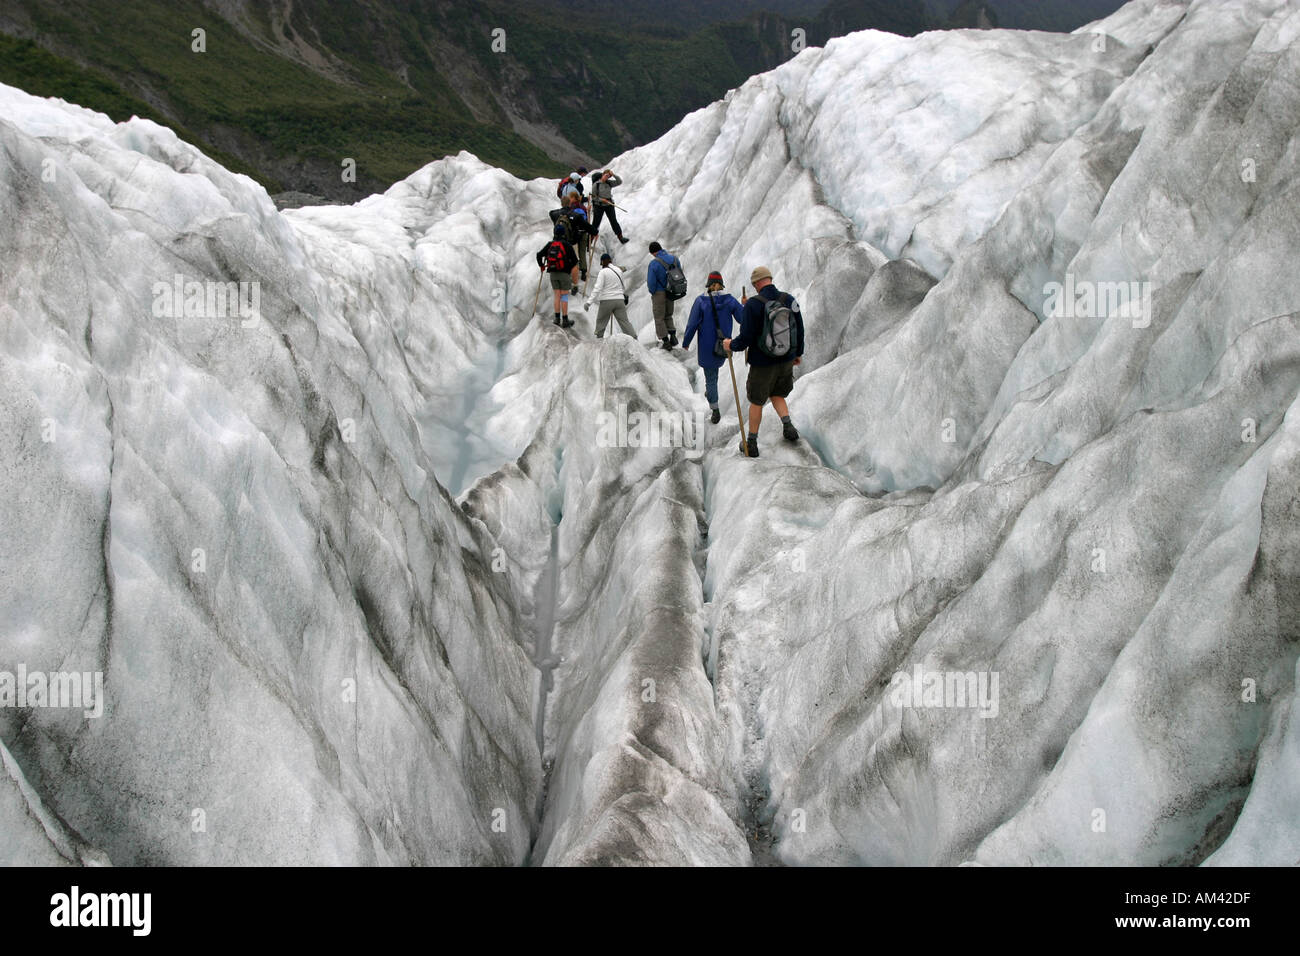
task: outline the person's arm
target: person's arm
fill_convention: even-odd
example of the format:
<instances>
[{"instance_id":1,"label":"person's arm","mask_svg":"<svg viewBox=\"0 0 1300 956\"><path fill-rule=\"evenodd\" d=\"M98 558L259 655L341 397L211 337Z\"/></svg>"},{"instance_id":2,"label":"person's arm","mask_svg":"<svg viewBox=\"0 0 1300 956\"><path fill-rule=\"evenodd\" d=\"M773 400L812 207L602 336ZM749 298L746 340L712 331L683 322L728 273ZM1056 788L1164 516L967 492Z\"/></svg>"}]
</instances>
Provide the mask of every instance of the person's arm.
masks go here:
<instances>
[{"instance_id":1,"label":"person's arm","mask_svg":"<svg viewBox=\"0 0 1300 956\"><path fill-rule=\"evenodd\" d=\"M688 349L699 326L702 320L704 312L703 307L703 297L697 297L693 305L682 341L682 349Z\"/></svg>"},{"instance_id":2,"label":"person's arm","mask_svg":"<svg viewBox=\"0 0 1300 956\"><path fill-rule=\"evenodd\" d=\"M746 351L756 336L751 330L752 322L752 311L747 304L741 316L740 331L730 342L728 346L731 351Z\"/></svg>"},{"instance_id":3,"label":"person's arm","mask_svg":"<svg viewBox=\"0 0 1300 956\"><path fill-rule=\"evenodd\" d=\"M726 313L726 319L727 325L726 336L732 335L732 322L734 321L737 330L739 330L743 322L744 308L733 296L731 299L731 307Z\"/></svg>"},{"instance_id":4,"label":"person's arm","mask_svg":"<svg viewBox=\"0 0 1300 956\"><path fill-rule=\"evenodd\" d=\"M622 185L622 179L615 175L611 175L605 180L610 187L617 187Z\"/></svg>"},{"instance_id":5,"label":"person's arm","mask_svg":"<svg viewBox=\"0 0 1300 956\"><path fill-rule=\"evenodd\" d=\"M543 271L545 271L545 253L549 247L549 243L543 247L537 254L536 257L539 268Z\"/></svg>"},{"instance_id":6,"label":"person's arm","mask_svg":"<svg viewBox=\"0 0 1300 956\"><path fill-rule=\"evenodd\" d=\"M647 290L652 296L663 287L663 279L660 277L663 272L663 265L660 259L655 255L647 268ZM659 273L656 272L656 265L659 269Z\"/></svg>"}]
</instances>

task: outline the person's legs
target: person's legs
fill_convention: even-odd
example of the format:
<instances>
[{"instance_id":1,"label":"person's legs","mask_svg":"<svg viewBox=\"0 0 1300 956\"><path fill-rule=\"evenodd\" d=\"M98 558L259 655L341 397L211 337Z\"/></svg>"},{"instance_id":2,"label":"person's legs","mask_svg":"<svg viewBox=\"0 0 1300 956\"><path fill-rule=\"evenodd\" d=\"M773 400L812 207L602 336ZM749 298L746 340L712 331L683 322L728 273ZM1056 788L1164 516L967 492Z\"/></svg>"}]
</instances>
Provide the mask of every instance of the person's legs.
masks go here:
<instances>
[{"instance_id":1,"label":"person's legs","mask_svg":"<svg viewBox=\"0 0 1300 956\"><path fill-rule=\"evenodd\" d=\"M594 228L599 229L605 212L605 207L599 203L593 203L592 224Z\"/></svg>"},{"instance_id":2,"label":"person's legs","mask_svg":"<svg viewBox=\"0 0 1300 956\"><path fill-rule=\"evenodd\" d=\"M665 290L659 290L652 295L652 311L655 325L656 339L663 340L668 337L668 327L666 323L666 316L668 307L671 303Z\"/></svg>"},{"instance_id":3,"label":"person's legs","mask_svg":"<svg viewBox=\"0 0 1300 956\"><path fill-rule=\"evenodd\" d=\"M674 300L668 297L666 291L664 294L666 306L665 311L665 322L669 335L675 339L675 329L673 320L674 306Z\"/></svg>"},{"instance_id":4,"label":"person's legs","mask_svg":"<svg viewBox=\"0 0 1300 956\"><path fill-rule=\"evenodd\" d=\"M751 365L746 384L746 396L750 402L749 415L748 444L750 457L757 457L757 438L763 414L763 407L776 389L775 386L781 371L780 367L770 366Z\"/></svg>"},{"instance_id":5,"label":"person's legs","mask_svg":"<svg viewBox=\"0 0 1300 956\"><path fill-rule=\"evenodd\" d=\"M772 402L774 409L781 418L783 437L788 441L796 441L801 437L791 421L786 398L793 389L793 374L794 364L792 360L780 367L772 388Z\"/></svg>"},{"instance_id":6,"label":"person's legs","mask_svg":"<svg viewBox=\"0 0 1300 956\"><path fill-rule=\"evenodd\" d=\"M705 395L711 409L712 408L717 408L719 403L718 384L719 368L714 368L704 367L703 369L705 380Z\"/></svg>"},{"instance_id":7,"label":"person's legs","mask_svg":"<svg viewBox=\"0 0 1300 956\"><path fill-rule=\"evenodd\" d=\"M595 326L595 338L602 338L609 322L609 320L614 311L614 305L619 304L614 300L600 301Z\"/></svg>"},{"instance_id":8,"label":"person's legs","mask_svg":"<svg viewBox=\"0 0 1300 956\"><path fill-rule=\"evenodd\" d=\"M635 339L636 337L636 332L630 322L625 304L617 300L613 300L613 314L621 330L628 335Z\"/></svg>"},{"instance_id":9,"label":"person's legs","mask_svg":"<svg viewBox=\"0 0 1300 956\"><path fill-rule=\"evenodd\" d=\"M613 230L616 237L623 241L623 234L617 219L616 214L615 207L611 205L602 208L608 217L610 225Z\"/></svg>"}]
</instances>

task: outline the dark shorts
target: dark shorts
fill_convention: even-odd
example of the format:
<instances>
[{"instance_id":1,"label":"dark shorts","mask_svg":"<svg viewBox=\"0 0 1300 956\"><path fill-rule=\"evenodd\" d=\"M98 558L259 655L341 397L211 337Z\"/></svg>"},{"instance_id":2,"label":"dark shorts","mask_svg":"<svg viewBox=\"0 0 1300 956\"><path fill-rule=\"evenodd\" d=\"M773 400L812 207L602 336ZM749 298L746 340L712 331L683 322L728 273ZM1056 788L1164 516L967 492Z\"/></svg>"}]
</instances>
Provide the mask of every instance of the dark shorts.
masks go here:
<instances>
[{"instance_id":1,"label":"dark shorts","mask_svg":"<svg viewBox=\"0 0 1300 956\"><path fill-rule=\"evenodd\" d=\"M751 365L749 369L746 388L746 395L751 404L762 406L772 397L788 397L793 388L793 374L794 362L792 360L781 364L766 366Z\"/></svg>"},{"instance_id":2,"label":"dark shorts","mask_svg":"<svg viewBox=\"0 0 1300 956\"><path fill-rule=\"evenodd\" d=\"M549 275L552 289L564 292L569 292L573 284L571 273L567 272L552 272L547 274Z\"/></svg>"}]
</instances>

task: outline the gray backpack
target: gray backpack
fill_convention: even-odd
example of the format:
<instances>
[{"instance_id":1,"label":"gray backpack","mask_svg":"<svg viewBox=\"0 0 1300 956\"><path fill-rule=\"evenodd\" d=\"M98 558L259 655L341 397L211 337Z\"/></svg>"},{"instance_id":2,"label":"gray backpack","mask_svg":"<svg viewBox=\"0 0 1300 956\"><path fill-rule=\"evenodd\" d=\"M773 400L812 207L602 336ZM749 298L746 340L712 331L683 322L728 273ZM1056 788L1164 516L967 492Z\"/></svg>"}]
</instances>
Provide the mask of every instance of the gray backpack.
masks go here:
<instances>
[{"instance_id":1,"label":"gray backpack","mask_svg":"<svg viewBox=\"0 0 1300 956\"><path fill-rule=\"evenodd\" d=\"M793 297L786 293L781 293L777 298L766 303L762 332L758 344L763 353L774 359L785 359L791 357L795 344L794 338L796 334L794 312L798 307Z\"/></svg>"}]
</instances>

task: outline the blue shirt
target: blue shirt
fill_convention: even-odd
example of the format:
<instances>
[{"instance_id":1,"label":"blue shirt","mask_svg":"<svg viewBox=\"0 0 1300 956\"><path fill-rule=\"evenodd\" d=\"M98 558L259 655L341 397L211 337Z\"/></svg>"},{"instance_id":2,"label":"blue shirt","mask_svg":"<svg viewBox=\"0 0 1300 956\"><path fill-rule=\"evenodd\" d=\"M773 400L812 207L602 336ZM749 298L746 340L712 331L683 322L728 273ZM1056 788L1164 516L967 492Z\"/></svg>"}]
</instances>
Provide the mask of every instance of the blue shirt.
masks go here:
<instances>
[{"instance_id":1,"label":"blue shirt","mask_svg":"<svg viewBox=\"0 0 1300 956\"><path fill-rule=\"evenodd\" d=\"M647 290L651 295L666 289L667 273L667 268L671 266L680 265L679 260L666 250L660 250L652 259L648 267L647 276Z\"/></svg>"}]
</instances>

